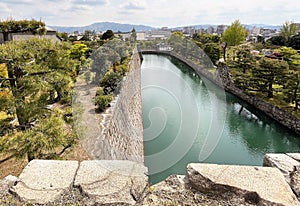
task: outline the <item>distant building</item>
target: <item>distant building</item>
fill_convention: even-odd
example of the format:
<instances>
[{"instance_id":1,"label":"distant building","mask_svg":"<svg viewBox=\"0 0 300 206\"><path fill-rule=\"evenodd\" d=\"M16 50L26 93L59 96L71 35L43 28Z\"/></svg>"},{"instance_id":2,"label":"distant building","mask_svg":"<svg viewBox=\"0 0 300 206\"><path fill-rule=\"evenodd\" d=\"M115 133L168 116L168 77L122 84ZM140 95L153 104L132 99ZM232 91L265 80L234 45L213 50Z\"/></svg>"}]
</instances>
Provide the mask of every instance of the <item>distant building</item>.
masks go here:
<instances>
[{"instance_id":1,"label":"distant building","mask_svg":"<svg viewBox=\"0 0 300 206\"><path fill-rule=\"evenodd\" d=\"M195 32L200 34L205 32L205 29L204 28L200 28L200 29L195 30Z\"/></svg>"},{"instance_id":2,"label":"distant building","mask_svg":"<svg viewBox=\"0 0 300 206\"><path fill-rule=\"evenodd\" d=\"M153 30L146 33L146 38L147 40L160 39L166 39L171 36L171 31L169 30L165 30L159 29L161 30Z\"/></svg>"},{"instance_id":3,"label":"distant building","mask_svg":"<svg viewBox=\"0 0 300 206\"><path fill-rule=\"evenodd\" d=\"M195 27L193 26L186 26L188 27L183 27L182 33L186 36L192 36L196 31Z\"/></svg>"},{"instance_id":4,"label":"distant building","mask_svg":"<svg viewBox=\"0 0 300 206\"><path fill-rule=\"evenodd\" d=\"M228 27L227 25L218 25L216 31L217 34L221 34L225 32Z\"/></svg>"},{"instance_id":5,"label":"distant building","mask_svg":"<svg viewBox=\"0 0 300 206\"><path fill-rule=\"evenodd\" d=\"M261 34L261 28L254 26L252 29L251 33L253 36L257 36L257 35Z\"/></svg>"},{"instance_id":6,"label":"distant building","mask_svg":"<svg viewBox=\"0 0 300 206\"><path fill-rule=\"evenodd\" d=\"M143 41L146 40L146 32L139 32L135 33L137 34L137 39L135 40L139 41Z\"/></svg>"},{"instance_id":7,"label":"distant building","mask_svg":"<svg viewBox=\"0 0 300 206\"><path fill-rule=\"evenodd\" d=\"M127 41L131 38L131 34L133 33L130 32L121 32L119 33L115 33L115 36L119 36L122 40Z\"/></svg>"},{"instance_id":8,"label":"distant building","mask_svg":"<svg viewBox=\"0 0 300 206\"><path fill-rule=\"evenodd\" d=\"M206 30L206 33L211 34L213 34L215 30L211 25L210 28L209 26Z\"/></svg>"},{"instance_id":9,"label":"distant building","mask_svg":"<svg viewBox=\"0 0 300 206\"><path fill-rule=\"evenodd\" d=\"M68 38L72 40L73 41L80 41L83 37L83 35L81 34L75 35L77 34L72 33L74 34L68 34Z\"/></svg>"},{"instance_id":10,"label":"distant building","mask_svg":"<svg viewBox=\"0 0 300 206\"><path fill-rule=\"evenodd\" d=\"M168 31L169 31L171 30L167 27L162 27L161 30Z\"/></svg>"},{"instance_id":11,"label":"distant building","mask_svg":"<svg viewBox=\"0 0 300 206\"><path fill-rule=\"evenodd\" d=\"M266 40L272 37L276 36L280 35L279 34L276 29L272 29L262 28L261 30L261 34L265 39Z\"/></svg>"},{"instance_id":12,"label":"distant building","mask_svg":"<svg viewBox=\"0 0 300 206\"><path fill-rule=\"evenodd\" d=\"M57 37L56 32L56 31L48 27L46 27L47 33L43 35L34 34L34 33L30 31L24 32L11 32L4 34L5 33L0 33L0 43L3 43L7 41L19 41L29 39L34 37L37 38L44 38L49 39L54 42L58 42L61 40Z\"/></svg>"}]
</instances>

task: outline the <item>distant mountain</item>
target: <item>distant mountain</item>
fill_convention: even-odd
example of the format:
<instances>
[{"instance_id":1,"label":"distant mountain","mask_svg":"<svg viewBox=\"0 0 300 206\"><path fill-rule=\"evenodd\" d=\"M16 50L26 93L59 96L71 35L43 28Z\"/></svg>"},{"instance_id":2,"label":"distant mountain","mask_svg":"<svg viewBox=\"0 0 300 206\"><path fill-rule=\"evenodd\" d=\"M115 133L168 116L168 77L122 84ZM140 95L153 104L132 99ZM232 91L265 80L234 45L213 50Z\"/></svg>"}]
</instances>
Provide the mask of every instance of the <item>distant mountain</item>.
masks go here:
<instances>
[{"instance_id":1,"label":"distant mountain","mask_svg":"<svg viewBox=\"0 0 300 206\"><path fill-rule=\"evenodd\" d=\"M280 30L281 26L279 25L275 25L259 24L243 24L244 27L248 29L252 29L255 26L256 27L268 29L273 29ZM201 25L192 25L190 26L197 28L195 29L199 29L201 28L206 29L210 27L217 28L218 25L212 24L205 24ZM182 27L178 27L172 28L173 30L180 29L184 28L184 26Z\"/></svg>"},{"instance_id":2,"label":"distant mountain","mask_svg":"<svg viewBox=\"0 0 300 206\"><path fill-rule=\"evenodd\" d=\"M89 30L98 32L102 31L103 32L110 29L111 30L115 32L121 31L122 32L130 32L134 27L136 31L149 31L157 29L153 27L144 25L125 24L110 22L99 22L86 26L79 27L59 26L49 26L52 28L60 32L66 32L71 33L75 31L84 32L85 30ZM251 30L254 26L269 29L273 29L280 30L281 26L279 25L256 24L255 24L243 24L243 26ZM204 24L200 25L189 25L191 26L197 28L195 29L199 29L201 28L206 29L210 27L217 28L218 25L212 24ZM180 26L182 27L177 27L171 28L169 29L176 30L181 29L186 26Z\"/></svg>"},{"instance_id":3,"label":"distant mountain","mask_svg":"<svg viewBox=\"0 0 300 206\"><path fill-rule=\"evenodd\" d=\"M49 26L52 28L60 32L66 32L71 33L75 31L84 32L85 30L89 30L98 32L102 31L103 32L107 30L111 30L115 32L121 31L122 32L131 32L134 27L136 31L149 31L155 29L155 28L148 26L143 25L123 24L111 22L99 22L86 26L78 27L58 26Z\"/></svg>"}]
</instances>

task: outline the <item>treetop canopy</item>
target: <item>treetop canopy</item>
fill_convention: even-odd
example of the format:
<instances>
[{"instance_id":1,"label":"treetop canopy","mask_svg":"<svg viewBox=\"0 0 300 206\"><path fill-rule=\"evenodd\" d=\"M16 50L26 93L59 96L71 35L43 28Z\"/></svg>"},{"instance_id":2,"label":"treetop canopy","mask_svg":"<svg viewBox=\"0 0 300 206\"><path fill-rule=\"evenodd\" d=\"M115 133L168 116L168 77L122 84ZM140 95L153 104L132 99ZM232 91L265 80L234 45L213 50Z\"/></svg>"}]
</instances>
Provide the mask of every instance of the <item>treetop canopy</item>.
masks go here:
<instances>
[{"instance_id":1,"label":"treetop canopy","mask_svg":"<svg viewBox=\"0 0 300 206\"><path fill-rule=\"evenodd\" d=\"M45 23L41 21L38 21L33 19L31 20L22 20L16 21L18 20L12 20L0 21L0 32L24 32L29 31L38 33L40 29L41 30L45 30Z\"/></svg>"}]
</instances>

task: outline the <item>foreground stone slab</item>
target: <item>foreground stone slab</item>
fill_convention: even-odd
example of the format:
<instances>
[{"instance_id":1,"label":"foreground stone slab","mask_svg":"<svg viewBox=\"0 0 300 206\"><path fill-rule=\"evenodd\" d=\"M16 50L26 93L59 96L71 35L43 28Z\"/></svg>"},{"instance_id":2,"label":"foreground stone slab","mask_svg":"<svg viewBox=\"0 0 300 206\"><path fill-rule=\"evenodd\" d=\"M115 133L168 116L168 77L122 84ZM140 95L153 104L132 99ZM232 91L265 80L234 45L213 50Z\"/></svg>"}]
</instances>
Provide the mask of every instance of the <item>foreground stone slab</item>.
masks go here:
<instances>
[{"instance_id":1,"label":"foreground stone slab","mask_svg":"<svg viewBox=\"0 0 300 206\"><path fill-rule=\"evenodd\" d=\"M18 181L18 178L14 176L10 175L9 175L4 178L5 179L0 180L0 197L1 195L1 194L8 193L10 188Z\"/></svg>"},{"instance_id":2,"label":"foreground stone slab","mask_svg":"<svg viewBox=\"0 0 300 206\"><path fill-rule=\"evenodd\" d=\"M285 154L267 154L264 156L263 165L264 166L275 167L279 169L283 174L287 182L290 184L290 177L291 173L295 170L296 167L300 166L300 163L291 157Z\"/></svg>"},{"instance_id":3,"label":"foreground stone slab","mask_svg":"<svg viewBox=\"0 0 300 206\"><path fill-rule=\"evenodd\" d=\"M95 198L95 204L106 205L111 205L109 204L118 205L133 205L141 199L148 185L147 168L142 164L135 162L124 160L95 160L91 161L85 161L81 162L79 169L76 176L74 186L80 188L82 192L90 198Z\"/></svg>"},{"instance_id":4,"label":"foreground stone slab","mask_svg":"<svg viewBox=\"0 0 300 206\"><path fill-rule=\"evenodd\" d=\"M60 198L60 195L67 190L71 188L76 172L78 168L78 161L68 161L46 160L32 160L24 169L20 176L17 185L12 188L12 191L23 201L41 204L44 204L53 202Z\"/></svg>"},{"instance_id":5,"label":"foreground stone slab","mask_svg":"<svg viewBox=\"0 0 300 206\"><path fill-rule=\"evenodd\" d=\"M300 195L300 166L299 166L297 167L296 167L294 172L291 173L290 177L291 181L290 182L290 186L294 192L297 196L299 199Z\"/></svg>"},{"instance_id":6,"label":"foreground stone slab","mask_svg":"<svg viewBox=\"0 0 300 206\"><path fill-rule=\"evenodd\" d=\"M253 204L245 203L244 198L230 191L219 193L218 192L214 193L204 193L197 190L190 186L185 176L177 175L172 175L163 181L151 186L147 195L142 202L135 206L154 206L169 205L192 206L230 206L228 205L237 206L253 206Z\"/></svg>"},{"instance_id":7,"label":"foreground stone slab","mask_svg":"<svg viewBox=\"0 0 300 206\"><path fill-rule=\"evenodd\" d=\"M298 161L300 161L300 153L286 153L287 155Z\"/></svg>"},{"instance_id":8,"label":"foreground stone slab","mask_svg":"<svg viewBox=\"0 0 300 206\"><path fill-rule=\"evenodd\" d=\"M231 191L245 198L245 201L261 205L285 205L289 206L298 205L299 203L280 171L276 168L264 167L242 166L226 165L204 164L189 164L187 170L187 177L191 186L203 192L214 192L218 191L222 193L227 191Z\"/></svg>"}]
</instances>

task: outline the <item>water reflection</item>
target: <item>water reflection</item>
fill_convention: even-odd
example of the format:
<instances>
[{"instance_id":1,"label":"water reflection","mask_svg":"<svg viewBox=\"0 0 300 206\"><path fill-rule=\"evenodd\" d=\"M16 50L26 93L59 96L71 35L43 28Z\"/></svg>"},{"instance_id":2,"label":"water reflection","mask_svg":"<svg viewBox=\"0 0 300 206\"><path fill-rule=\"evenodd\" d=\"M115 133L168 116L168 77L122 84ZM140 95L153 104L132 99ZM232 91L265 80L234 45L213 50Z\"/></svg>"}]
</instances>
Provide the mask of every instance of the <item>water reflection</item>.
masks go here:
<instances>
[{"instance_id":1,"label":"water reflection","mask_svg":"<svg viewBox=\"0 0 300 206\"><path fill-rule=\"evenodd\" d=\"M219 127L218 122L223 113L226 112L226 121L219 140L215 143L216 147L213 151L203 162L212 163L230 164L251 165L262 165L262 161L265 153L278 152L300 152L300 138L244 102L230 94L226 94L226 100L222 99L220 89L209 82L205 78L201 78L193 72L190 68L172 61L168 57L153 55L145 55L142 67L142 87L146 87L155 81L158 77L157 73L143 72L151 67L160 68L165 71L171 71L179 76L184 82L166 76L164 82L171 86L172 90L178 92L181 100L175 104L173 100L166 92L160 90L143 89L142 93L143 103L143 112L144 128L148 128L150 124L149 113L154 107L160 107L165 111L164 116L157 114L157 117L150 117L159 120L163 117L167 120L165 127L157 137L153 140L144 142L145 152L145 156L153 155L163 151L176 141L180 142L183 148L184 144L193 139L193 143L188 152L177 160L176 164L173 164L165 170L157 172L153 175L154 167L164 166L173 160L175 153L167 154L156 161L145 158L145 164L149 167L150 177L150 182L155 183L160 181L172 174L185 174L187 164L191 162L199 162L199 155L203 145L207 137L212 138L209 134L210 129L215 129ZM193 131L190 126L198 122L191 116L198 111L200 116L195 139L191 137ZM176 135L181 130L186 132L182 140L178 140ZM218 111L213 110L213 106L216 102L224 107L220 106ZM183 86L189 84L191 94ZM184 128L181 128L182 121L184 121ZM191 104L192 101L196 101L195 105ZM161 129L162 124L156 126ZM164 78L162 73L159 78Z\"/></svg>"}]
</instances>

